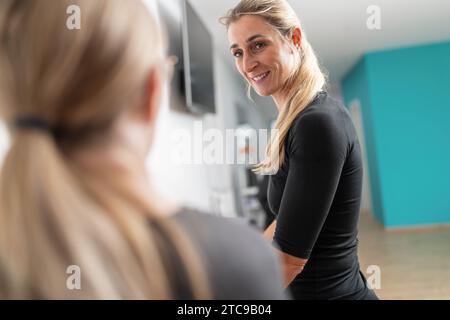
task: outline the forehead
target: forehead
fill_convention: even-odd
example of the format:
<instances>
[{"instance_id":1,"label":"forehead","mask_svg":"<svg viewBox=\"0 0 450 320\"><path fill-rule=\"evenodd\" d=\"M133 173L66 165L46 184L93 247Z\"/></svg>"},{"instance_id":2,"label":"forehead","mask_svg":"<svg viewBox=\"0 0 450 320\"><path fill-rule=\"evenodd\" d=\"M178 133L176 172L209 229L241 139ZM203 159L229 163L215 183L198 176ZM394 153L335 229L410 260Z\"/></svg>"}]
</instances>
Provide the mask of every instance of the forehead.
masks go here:
<instances>
[{"instance_id":1,"label":"forehead","mask_svg":"<svg viewBox=\"0 0 450 320\"><path fill-rule=\"evenodd\" d=\"M228 38L231 45L236 44L239 46L245 45L247 39L252 36L258 34L271 37L275 35L276 31L261 17L252 15L245 15L238 20L230 24L228 30Z\"/></svg>"}]
</instances>

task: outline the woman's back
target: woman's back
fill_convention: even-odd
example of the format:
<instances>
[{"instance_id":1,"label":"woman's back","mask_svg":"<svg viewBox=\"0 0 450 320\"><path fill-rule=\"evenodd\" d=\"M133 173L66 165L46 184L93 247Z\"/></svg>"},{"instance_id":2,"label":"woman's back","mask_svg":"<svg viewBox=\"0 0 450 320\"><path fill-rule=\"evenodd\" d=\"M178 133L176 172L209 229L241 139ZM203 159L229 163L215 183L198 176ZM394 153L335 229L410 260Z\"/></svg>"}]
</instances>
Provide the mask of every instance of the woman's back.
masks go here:
<instances>
[{"instance_id":1,"label":"woman's back","mask_svg":"<svg viewBox=\"0 0 450 320\"><path fill-rule=\"evenodd\" d=\"M213 298L222 300L233 299L284 299L288 297L283 290L279 261L266 241L262 238L260 233L248 226L228 218L227 219L193 211L188 209L183 209L171 218L180 224L197 247L206 266L206 270L213 292ZM183 280L183 270L174 263L172 273L181 299L191 299L191 295Z\"/></svg>"}]
</instances>

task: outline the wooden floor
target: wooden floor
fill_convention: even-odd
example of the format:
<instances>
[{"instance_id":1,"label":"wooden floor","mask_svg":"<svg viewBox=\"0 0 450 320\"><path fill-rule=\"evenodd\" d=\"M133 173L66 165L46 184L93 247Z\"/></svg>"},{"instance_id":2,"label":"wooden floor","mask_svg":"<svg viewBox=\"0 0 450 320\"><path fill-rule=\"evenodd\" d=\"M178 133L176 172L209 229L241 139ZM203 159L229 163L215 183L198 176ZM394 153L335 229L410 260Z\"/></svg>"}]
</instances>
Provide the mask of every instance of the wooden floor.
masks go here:
<instances>
[{"instance_id":1,"label":"wooden floor","mask_svg":"<svg viewBox=\"0 0 450 320\"><path fill-rule=\"evenodd\" d=\"M361 269L367 277L367 266L376 265L380 267L381 275L381 288L374 291L382 299L450 299L450 228L441 228L434 230L387 231L368 214L361 214L359 230L359 254Z\"/></svg>"}]
</instances>

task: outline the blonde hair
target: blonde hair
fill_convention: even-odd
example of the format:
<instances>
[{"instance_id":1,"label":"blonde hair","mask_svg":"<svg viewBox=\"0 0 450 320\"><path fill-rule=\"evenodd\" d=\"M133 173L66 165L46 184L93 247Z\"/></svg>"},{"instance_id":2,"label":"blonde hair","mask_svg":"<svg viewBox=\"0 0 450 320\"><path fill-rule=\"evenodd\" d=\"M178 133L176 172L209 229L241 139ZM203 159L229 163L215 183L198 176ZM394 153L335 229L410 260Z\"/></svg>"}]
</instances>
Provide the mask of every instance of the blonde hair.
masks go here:
<instances>
[{"instance_id":1,"label":"blonde hair","mask_svg":"<svg viewBox=\"0 0 450 320\"><path fill-rule=\"evenodd\" d=\"M305 33L301 26L300 20L288 2L284 0L241 0L238 4L227 13L227 15L221 18L220 22L228 28L232 23L238 21L242 16L249 15L257 16L261 17L278 32L282 39L286 41L297 54L295 55L297 67L291 73L284 84L282 88L287 94L286 104L281 106L281 110L274 125L275 131L270 140L266 149L266 157L262 162L255 166L254 171L264 174L271 174L277 171L283 162L285 154L285 142L288 132L294 121L299 114L315 97L318 92L322 90L326 82L326 78L320 67L316 56L306 37ZM296 27L302 29L302 38L300 50L296 50L290 40L293 32Z\"/></svg>"},{"instance_id":2,"label":"blonde hair","mask_svg":"<svg viewBox=\"0 0 450 320\"><path fill-rule=\"evenodd\" d=\"M0 87L2 112L8 124L18 117L30 116L42 119L58 136L39 130L15 130L11 127L12 144L3 164L0 181L0 298L12 299L23 298L165 299L176 298L167 250L172 249L184 268L187 283L194 298L210 298L210 290L198 252L182 229L172 220L163 217L147 199L145 192L136 179L110 170L93 170L83 165L72 156L75 148L81 148L96 139L109 142L113 126L120 115L132 108L141 107L149 74L157 65L164 54L165 40L159 28L143 3L138 0L24 0L20 1L2 0L0 6L0 68L2 72ZM80 267L82 278L82 290L68 290L66 269L72 264ZM81 30L66 29L66 9L71 5L78 5L81 10Z\"/></svg>"}]
</instances>

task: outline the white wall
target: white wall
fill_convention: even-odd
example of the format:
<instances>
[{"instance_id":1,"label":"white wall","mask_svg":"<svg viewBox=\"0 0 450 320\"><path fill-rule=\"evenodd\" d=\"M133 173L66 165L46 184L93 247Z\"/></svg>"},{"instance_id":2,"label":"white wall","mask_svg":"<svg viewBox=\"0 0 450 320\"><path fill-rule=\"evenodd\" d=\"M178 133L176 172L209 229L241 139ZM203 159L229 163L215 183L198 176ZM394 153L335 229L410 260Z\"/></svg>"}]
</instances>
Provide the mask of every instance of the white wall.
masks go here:
<instances>
[{"instance_id":1,"label":"white wall","mask_svg":"<svg viewBox=\"0 0 450 320\"><path fill-rule=\"evenodd\" d=\"M5 155L9 147L10 143L8 134L5 126L3 122L0 122L0 166L3 161Z\"/></svg>"}]
</instances>

